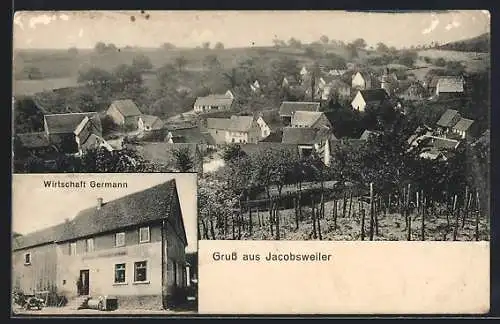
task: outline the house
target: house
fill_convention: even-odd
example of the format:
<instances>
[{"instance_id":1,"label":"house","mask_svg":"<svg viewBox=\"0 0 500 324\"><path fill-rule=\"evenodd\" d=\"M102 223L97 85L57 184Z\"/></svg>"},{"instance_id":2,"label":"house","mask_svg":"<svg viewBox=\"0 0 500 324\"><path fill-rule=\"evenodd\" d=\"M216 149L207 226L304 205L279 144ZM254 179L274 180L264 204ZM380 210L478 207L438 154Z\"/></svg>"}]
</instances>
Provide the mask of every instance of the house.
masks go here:
<instances>
[{"instance_id":1,"label":"house","mask_svg":"<svg viewBox=\"0 0 500 324\"><path fill-rule=\"evenodd\" d=\"M435 160L441 160L446 161L453 152L455 150L459 147L460 143L458 140L450 139L441 137L431 136L423 136L419 141L420 150L419 155L421 158Z\"/></svg>"},{"instance_id":2,"label":"house","mask_svg":"<svg viewBox=\"0 0 500 324\"><path fill-rule=\"evenodd\" d=\"M162 129L164 125L164 123L161 119L156 116L150 115L141 115L138 120L138 130L148 132L153 131L157 131Z\"/></svg>"},{"instance_id":3,"label":"house","mask_svg":"<svg viewBox=\"0 0 500 324\"><path fill-rule=\"evenodd\" d=\"M330 129L324 128L302 128L286 127L283 128L282 141L283 144L292 144L297 145L301 157L310 156L313 152L317 151L324 141L331 139L336 139Z\"/></svg>"},{"instance_id":4,"label":"house","mask_svg":"<svg viewBox=\"0 0 500 324\"><path fill-rule=\"evenodd\" d=\"M138 125L138 120L142 113L134 102L129 99L124 100L117 100L113 101L107 110L106 114L111 117L115 124L122 126L128 129L137 129Z\"/></svg>"},{"instance_id":5,"label":"house","mask_svg":"<svg viewBox=\"0 0 500 324\"><path fill-rule=\"evenodd\" d=\"M234 115L229 118L207 118L207 129L214 139L217 144L230 143L256 143L262 138L262 134L266 131L266 127L260 128L266 124L261 117L257 118L253 116L236 116ZM260 122L256 121L260 119Z\"/></svg>"},{"instance_id":6,"label":"house","mask_svg":"<svg viewBox=\"0 0 500 324\"><path fill-rule=\"evenodd\" d=\"M458 135L460 138L464 139L467 137L469 130L471 126L474 122L473 120L464 118L460 118L460 120L451 128L451 132Z\"/></svg>"},{"instance_id":7,"label":"house","mask_svg":"<svg viewBox=\"0 0 500 324\"><path fill-rule=\"evenodd\" d=\"M296 111L319 111L320 107L320 102L297 102L285 101L280 104L279 114L283 124L287 126L291 124L291 120L293 115Z\"/></svg>"},{"instance_id":8,"label":"house","mask_svg":"<svg viewBox=\"0 0 500 324\"><path fill-rule=\"evenodd\" d=\"M53 301L57 301L57 296L64 296L70 300L85 296L99 296L110 295L118 297L120 308L168 308L185 302L183 291L187 287L185 251L187 244L186 233L175 180L171 180L145 190L107 202L98 197L96 205L79 212L75 218L47 229L15 238L13 243L12 260L13 288L29 294L43 289L49 291Z\"/></svg>"},{"instance_id":9,"label":"house","mask_svg":"<svg viewBox=\"0 0 500 324\"><path fill-rule=\"evenodd\" d=\"M462 76L434 76L430 81L428 85L429 94L438 96L447 95L455 95L464 93L464 86L465 82Z\"/></svg>"},{"instance_id":10,"label":"house","mask_svg":"<svg viewBox=\"0 0 500 324\"><path fill-rule=\"evenodd\" d=\"M283 134L283 130L281 129L276 129L278 130L271 131L271 133L266 137L260 140L258 143L282 143Z\"/></svg>"},{"instance_id":11,"label":"house","mask_svg":"<svg viewBox=\"0 0 500 324\"><path fill-rule=\"evenodd\" d=\"M165 142L175 144L184 144L188 143L193 144L207 145L210 147L216 145L215 140L210 133L201 131L201 129L197 126L189 126L191 127L178 128L169 130L166 135Z\"/></svg>"},{"instance_id":12,"label":"house","mask_svg":"<svg viewBox=\"0 0 500 324\"><path fill-rule=\"evenodd\" d=\"M69 154L80 154L90 148L101 146L107 147L106 143L102 137L102 127L100 119L96 112L89 112L87 113L76 113L48 114L44 115L44 126L45 134L50 144L57 148L58 152Z\"/></svg>"},{"instance_id":13,"label":"house","mask_svg":"<svg viewBox=\"0 0 500 324\"><path fill-rule=\"evenodd\" d=\"M438 127L438 134L444 134L449 133L462 117L460 115L457 110L449 109L447 109L442 115L436 124Z\"/></svg>"},{"instance_id":14,"label":"house","mask_svg":"<svg viewBox=\"0 0 500 324\"><path fill-rule=\"evenodd\" d=\"M399 94L399 97L406 100L411 101L413 101L422 100L428 96L428 92L425 88L420 82L416 81L417 82L412 82L403 92Z\"/></svg>"},{"instance_id":15,"label":"house","mask_svg":"<svg viewBox=\"0 0 500 324\"><path fill-rule=\"evenodd\" d=\"M292 116L291 123L290 127L309 128L326 128L331 129L332 125L329 120L323 112L303 111L296 111Z\"/></svg>"},{"instance_id":16,"label":"house","mask_svg":"<svg viewBox=\"0 0 500 324\"><path fill-rule=\"evenodd\" d=\"M300 75L302 79L308 75L309 73L309 72L306 66L303 66L300 71Z\"/></svg>"},{"instance_id":17,"label":"house","mask_svg":"<svg viewBox=\"0 0 500 324\"><path fill-rule=\"evenodd\" d=\"M317 153L321 158L321 159L326 166L330 166L332 162L337 158L337 152L342 148L350 150L361 150L366 143L367 142L363 140L346 138L338 139L334 137L328 139L321 142L317 149Z\"/></svg>"},{"instance_id":18,"label":"house","mask_svg":"<svg viewBox=\"0 0 500 324\"><path fill-rule=\"evenodd\" d=\"M224 94L211 94L207 96L197 98L194 104L194 111L197 113L202 113L204 112L230 110L234 102L234 96L231 91L228 91Z\"/></svg>"},{"instance_id":19,"label":"house","mask_svg":"<svg viewBox=\"0 0 500 324\"><path fill-rule=\"evenodd\" d=\"M386 68L385 67L383 74L380 79L380 87L385 90L389 94L393 94L396 90L398 86L398 81L397 77L394 72L390 74L388 69Z\"/></svg>"},{"instance_id":20,"label":"house","mask_svg":"<svg viewBox=\"0 0 500 324\"><path fill-rule=\"evenodd\" d=\"M387 93L384 89L371 89L367 90L359 90L354 98L351 103L351 106L355 109L359 111L365 111L367 106L378 106L389 99L389 95Z\"/></svg>"},{"instance_id":21,"label":"house","mask_svg":"<svg viewBox=\"0 0 500 324\"><path fill-rule=\"evenodd\" d=\"M261 91L261 89L260 84L258 80L256 80L251 84L250 85L250 89L255 93L257 93Z\"/></svg>"},{"instance_id":22,"label":"house","mask_svg":"<svg viewBox=\"0 0 500 324\"><path fill-rule=\"evenodd\" d=\"M371 89L372 87L372 78L370 74L363 72L359 72L354 73L351 78L352 79L351 83L351 87L354 89L361 90Z\"/></svg>"}]
</instances>

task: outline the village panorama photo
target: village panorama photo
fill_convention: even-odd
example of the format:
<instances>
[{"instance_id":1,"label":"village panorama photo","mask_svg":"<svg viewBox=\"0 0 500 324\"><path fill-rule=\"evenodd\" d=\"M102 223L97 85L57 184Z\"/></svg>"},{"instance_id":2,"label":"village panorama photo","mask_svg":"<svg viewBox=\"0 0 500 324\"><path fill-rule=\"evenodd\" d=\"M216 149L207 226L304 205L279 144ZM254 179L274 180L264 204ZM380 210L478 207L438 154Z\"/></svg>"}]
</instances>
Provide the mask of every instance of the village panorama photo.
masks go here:
<instances>
[{"instance_id":1,"label":"village panorama photo","mask_svg":"<svg viewBox=\"0 0 500 324\"><path fill-rule=\"evenodd\" d=\"M484 10L356 12L347 11L146 11L18 12L14 15L13 90L13 167L15 173L102 172L198 172L198 234L202 240L365 240L485 241L490 238L490 13Z\"/></svg>"},{"instance_id":2,"label":"village panorama photo","mask_svg":"<svg viewBox=\"0 0 500 324\"><path fill-rule=\"evenodd\" d=\"M104 174L13 174L12 257L12 316L70 315L96 316L124 314L163 315L193 314L197 312L198 290L196 183L196 173L151 173L131 174L108 173ZM111 185L96 188L95 183Z\"/></svg>"}]
</instances>

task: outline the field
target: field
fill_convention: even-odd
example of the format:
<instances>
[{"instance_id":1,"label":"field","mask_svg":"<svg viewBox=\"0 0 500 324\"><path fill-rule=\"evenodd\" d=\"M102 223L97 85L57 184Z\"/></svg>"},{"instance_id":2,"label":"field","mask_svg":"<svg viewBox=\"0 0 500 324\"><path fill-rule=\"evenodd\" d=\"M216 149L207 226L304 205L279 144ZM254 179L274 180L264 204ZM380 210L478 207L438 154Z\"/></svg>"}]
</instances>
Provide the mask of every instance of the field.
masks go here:
<instances>
[{"instance_id":1,"label":"field","mask_svg":"<svg viewBox=\"0 0 500 324\"><path fill-rule=\"evenodd\" d=\"M446 50L429 49L417 52L420 57L428 57L434 60L439 58L443 58L447 61L458 61L464 63L466 67L466 72L475 72L484 70L490 67L490 53L486 53L466 52Z\"/></svg>"}]
</instances>

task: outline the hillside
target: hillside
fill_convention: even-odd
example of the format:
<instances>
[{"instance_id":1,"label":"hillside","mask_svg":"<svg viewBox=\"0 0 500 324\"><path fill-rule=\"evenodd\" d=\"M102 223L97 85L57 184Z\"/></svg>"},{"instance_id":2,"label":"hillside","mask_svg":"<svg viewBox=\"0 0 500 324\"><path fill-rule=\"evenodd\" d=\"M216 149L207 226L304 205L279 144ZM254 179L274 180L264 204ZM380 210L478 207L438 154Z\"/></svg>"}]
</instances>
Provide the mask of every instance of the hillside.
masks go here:
<instances>
[{"instance_id":1,"label":"hillside","mask_svg":"<svg viewBox=\"0 0 500 324\"><path fill-rule=\"evenodd\" d=\"M491 37L490 33L486 33L475 37L459 41L451 42L437 47L437 49L470 52L489 53L491 45L490 42L490 37Z\"/></svg>"}]
</instances>

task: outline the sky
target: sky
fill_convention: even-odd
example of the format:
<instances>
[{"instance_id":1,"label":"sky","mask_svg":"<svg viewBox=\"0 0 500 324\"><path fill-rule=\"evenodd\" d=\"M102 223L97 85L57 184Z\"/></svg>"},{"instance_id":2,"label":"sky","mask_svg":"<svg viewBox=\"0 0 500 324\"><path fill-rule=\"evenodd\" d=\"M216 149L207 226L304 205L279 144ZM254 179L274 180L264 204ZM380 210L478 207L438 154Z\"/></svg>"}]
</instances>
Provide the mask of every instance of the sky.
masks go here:
<instances>
[{"instance_id":1,"label":"sky","mask_svg":"<svg viewBox=\"0 0 500 324\"><path fill-rule=\"evenodd\" d=\"M222 42L226 47L270 46L275 38L287 40L293 37L305 43L318 40L322 34L332 39L349 42L357 38L363 38L370 46L382 42L389 46L406 47L427 44L434 42L444 43L477 36L490 31L490 13L485 10L462 10L458 11L395 13L377 13L334 11L150 11L142 13L137 11L48 11L16 12L14 19L14 48L44 48L65 49L70 47L91 48L98 42L114 43L118 47L130 46L149 47L157 47L166 42L172 43L179 47L198 47L204 42Z\"/></svg>"},{"instance_id":2,"label":"sky","mask_svg":"<svg viewBox=\"0 0 500 324\"><path fill-rule=\"evenodd\" d=\"M66 218L72 219L82 210L96 205L97 198L102 197L104 203L151 187L175 178L188 241L187 252L197 251L197 179L196 174L154 173L131 174L124 173L120 174L13 174L12 231L25 234L64 222ZM87 180L87 188L65 189L45 188L43 184L44 180L78 181ZM89 180L104 181L126 181L129 188L109 189L99 189L89 188Z\"/></svg>"}]
</instances>

